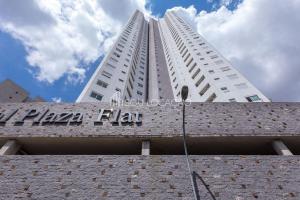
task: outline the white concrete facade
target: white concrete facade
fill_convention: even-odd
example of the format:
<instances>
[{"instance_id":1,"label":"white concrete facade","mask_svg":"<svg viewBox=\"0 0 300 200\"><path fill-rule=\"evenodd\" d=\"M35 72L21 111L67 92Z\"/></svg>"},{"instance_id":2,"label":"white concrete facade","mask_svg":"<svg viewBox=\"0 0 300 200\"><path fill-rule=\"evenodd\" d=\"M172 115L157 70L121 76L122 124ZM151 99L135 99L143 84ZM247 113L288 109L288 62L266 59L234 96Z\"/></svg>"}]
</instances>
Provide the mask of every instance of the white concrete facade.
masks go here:
<instances>
[{"instance_id":1,"label":"white concrete facade","mask_svg":"<svg viewBox=\"0 0 300 200\"><path fill-rule=\"evenodd\" d=\"M173 99L180 101L180 91L183 85L189 86L189 95L188 99L195 102L269 102L269 100L242 75L212 46L200 35L192 29L190 25L174 12L167 12L163 19L156 20L150 19L150 23L145 19L143 13L136 11L127 24L110 51L104 59L78 98L76 102L110 102L120 100L129 100L148 101L168 99Z\"/></svg>"},{"instance_id":2,"label":"white concrete facade","mask_svg":"<svg viewBox=\"0 0 300 200\"><path fill-rule=\"evenodd\" d=\"M95 102L99 101L106 102L110 102L119 98L124 100L135 99L141 101L146 101L147 89L147 67L148 63L147 58L148 52L148 23L145 19L143 13L136 11L129 21L108 54L107 54L78 98L76 102Z\"/></svg>"},{"instance_id":3,"label":"white concrete facade","mask_svg":"<svg viewBox=\"0 0 300 200\"><path fill-rule=\"evenodd\" d=\"M242 75L212 46L188 24L180 17L173 12L168 12L163 19L160 20L160 27L163 44L166 57L174 96L176 99L180 99L180 91L183 85L188 85L189 89L189 99L194 102L252 102L268 102L269 100Z\"/></svg>"}]
</instances>

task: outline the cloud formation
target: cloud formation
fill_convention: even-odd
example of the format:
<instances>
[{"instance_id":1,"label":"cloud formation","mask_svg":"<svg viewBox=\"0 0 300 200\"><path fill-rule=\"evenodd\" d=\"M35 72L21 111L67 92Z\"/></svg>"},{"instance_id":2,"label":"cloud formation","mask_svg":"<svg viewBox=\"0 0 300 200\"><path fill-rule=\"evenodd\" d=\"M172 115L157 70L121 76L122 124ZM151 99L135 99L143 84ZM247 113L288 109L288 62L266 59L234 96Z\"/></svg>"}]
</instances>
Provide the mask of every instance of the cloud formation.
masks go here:
<instances>
[{"instance_id":1,"label":"cloud formation","mask_svg":"<svg viewBox=\"0 0 300 200\"><path fill-rule=\"evenodd\" d=\"M124 1L116 0L21 0L0 0L0 30L7 32L23 43L28 53L26 59L31 66L30 70L38 80L51 83L65 76L68 82L75 83L83 80L88 66L107 51L121 29L136 8L150 15L150 11L146 10L147 0L128 0ZM202 11L198 12L193 6L186 8L177 7L172 9L180 13L211 43L244 75L267 96L275 101L300 101L300 77L300 58L300 40L298 36L300 31L300 16L298 12L300 8L300 0L294 0L285 1L279 0L240 0L236 1L228 0L215 1L207 0L213 4L219 3L215 10L211 12ZM233 4L236 9L232 11L226 7Z\"/></svg>"},{"instance_id":2,"label":"cloud formation","mask_svg":"<svg viewBox=\"0 0 300 200\"><path fill-rule=\"evenodd\" d=\"M145 11L146 0L140 0L118 1L120 0L99 0L95 1L85 0L21 0L0 0L0 29L11 34L15 38L21 41L24 45L28 54L26 58L28 62L32 67L30 71L35 75L38 80L51 83L66 75L68 82L75 82L82 81L85 76L86 68L89 63L93 62L107 51L123 25L136 8Z\"/></svg>"},{"instance_id":3,"label":"cloud formation","mask_svg":"<svg viewBox=\"0 0 300 200\"><path fill-rule=\"evenodd\" d=\"M62 101L61 97L53 97L51 100L56 103L61 103Z\"/></svg>"},{"instance_id":4,"label":"cloud formation","mask_svg":"<svg viewBox=\"0 0 300 200\"><path fill-rule=\"evenodd\" d=\"M186 8L176 8L177 11L192 23L203 36L211 43L228 59L232 62L234 66L268 97L275 101L300 101L300 56L300 40L299 36L300 30L300 17L299 13L300 7L300 1L296 0L283 1L279 0L244 0L233 12L223 6L217 10L209 13L205 11L197 12L193 6Z\"/></svg>"}]
</instances>

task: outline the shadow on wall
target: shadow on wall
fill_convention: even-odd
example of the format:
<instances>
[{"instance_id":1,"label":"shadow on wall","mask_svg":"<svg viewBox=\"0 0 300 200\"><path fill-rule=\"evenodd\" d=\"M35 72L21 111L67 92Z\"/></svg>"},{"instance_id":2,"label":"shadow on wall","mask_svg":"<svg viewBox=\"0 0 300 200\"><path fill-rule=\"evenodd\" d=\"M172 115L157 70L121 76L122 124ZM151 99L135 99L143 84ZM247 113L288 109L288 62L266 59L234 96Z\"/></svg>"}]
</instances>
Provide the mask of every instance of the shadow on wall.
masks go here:
<instances>
[{"instance_id":1,"label":"shadow on wall","mask_svg":"<svg viewBox=\"0 0 300 200\"><path fill-rule=\"evenodd\" d=\"M212 191L210 190L209 185L206 184L204 180L199 174L194 171L193 172L193 180L195 184L196 196L197 194L197 200L203 199L208 200L216 200L216 198ZM198 180L198 183L197 181ZM200 181L200 184L199 182ZM198 184L199 183L199 186Z\"/></svg>"}]
</instances>

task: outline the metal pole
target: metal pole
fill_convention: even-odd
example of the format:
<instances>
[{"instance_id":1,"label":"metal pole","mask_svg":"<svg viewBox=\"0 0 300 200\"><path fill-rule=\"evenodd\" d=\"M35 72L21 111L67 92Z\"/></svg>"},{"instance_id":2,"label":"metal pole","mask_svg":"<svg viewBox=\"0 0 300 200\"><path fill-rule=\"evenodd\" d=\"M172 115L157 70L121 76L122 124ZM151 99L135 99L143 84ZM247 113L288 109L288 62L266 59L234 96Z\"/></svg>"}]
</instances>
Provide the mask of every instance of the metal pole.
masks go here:
<instances>
[{"instance_id":1,"label":"metal pole","mask_svg":"<svg viewBox=\"0 0 300 200\"><path fill-rule=\"evenodd\" d=\"M193 177L193 173L190 166L190 161L188 153L186 141L185 124L185 101L183 101L183 126L182 124L183 130L183 139L185 155L187 164L189 170L190 178L192 185L194 197L195 200L198 200L195 188L195 183Z\"/></svg>"}]
</instances>

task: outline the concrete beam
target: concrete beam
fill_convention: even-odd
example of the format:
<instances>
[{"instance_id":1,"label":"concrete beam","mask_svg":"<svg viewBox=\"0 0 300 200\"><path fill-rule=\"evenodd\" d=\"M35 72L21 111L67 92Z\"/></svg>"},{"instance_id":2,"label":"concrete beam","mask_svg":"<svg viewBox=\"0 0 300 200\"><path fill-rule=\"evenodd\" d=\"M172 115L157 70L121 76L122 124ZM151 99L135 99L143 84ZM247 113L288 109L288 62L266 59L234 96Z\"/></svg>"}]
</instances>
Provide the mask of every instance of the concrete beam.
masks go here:
<instances>
[{"instance_id":1,"label":"concrete beam","mask_svg":"<svg viewBox=\"0 0 300 200\"><path fill-rule=\"evenodd\" d=\"M17 143L15 140L8 140L2 147L0 150L0 156L7 155L13 155L17 153L20 148L20 145L18 144Z\"/></svg>"},{"instance_id":2,"label":"concrete beam","mask_svg":"<svg viewBox=\"0 0 300 200\"><path fill-rule=\"evenodd\" d=\"M272 142L272 145L274 149L277 153L278 155L282 155L287 156L293 155L293 154L283 142L282 140L276 140Z\"/></svg>"},{"instance_id":3,"label":"concrete beam","mask_svg":"<svg viewBox=\"0 0 300 200\"><path fill-rule=\"evenodd\" d=\"M150 141L148 140L144 141L142 141L142 155L148 156L149 154L150 156Z\"/></svg>"}]
</instances>

